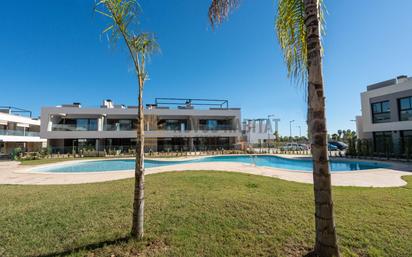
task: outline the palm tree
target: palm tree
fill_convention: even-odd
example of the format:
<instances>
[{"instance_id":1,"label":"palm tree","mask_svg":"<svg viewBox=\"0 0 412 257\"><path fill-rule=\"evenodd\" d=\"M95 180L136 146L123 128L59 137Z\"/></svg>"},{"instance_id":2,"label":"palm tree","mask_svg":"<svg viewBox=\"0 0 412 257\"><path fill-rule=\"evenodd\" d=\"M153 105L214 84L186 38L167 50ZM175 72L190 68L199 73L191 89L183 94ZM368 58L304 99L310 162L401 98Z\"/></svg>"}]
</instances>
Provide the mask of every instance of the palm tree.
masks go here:
<instances>
[{"instance_id":1,"label":"palm tree","mask_svg":"<svg viewBox=\"0 0 412 257\"><path fill-rule=\"evenodd\" d=\"M329 167L325 110L325 102L322 69L322 51L321 38L323 31L323 0L278 0L278 10L276 24L276 29L278 38L288 70L288 76L297 81L307 83L308 121L308 129L311 140L311 147L313 162L313 170L315 205L315 215L316 241L313 254L320 256L339 256L333 210L331 178ZM222 22L232 10L238 6L240 0L212 0L209 10L209 17L212 27Z\"/></svg>"},{"instance_id":2,"label":"palm tree","mask_svg":"<svg viewBox=\"0 0 412 257\"><path fill-rule=\"evenodd\" d=\"M144 84L147 79L147 73L145 67L148 56L159 48L152 34L145 33L135 34L129 26L135 21L138 5L136 0L102 0L96 3L95 11L111 19L111 24L102 32L105 33L111 31L111 39L116 42L118 38L123 38L133 63L138 80L138 115L137 119L138 123L137 134L136 155L134 199L131 235L139 239L143 238L144 230L143 226L144 222L144 124L143 101L143 92Z\"/></svg>"},{"instance_id":3,"label":"palm tree","mask_svg":"<svg viewBox=\"0 0 412 257\"><path fill-rule=\"evenodd\" d=\"M341 139L343 132L342 130L339 130L337 131L338 135L338 140L342 140Z\"/></svg>"}]
</instances>

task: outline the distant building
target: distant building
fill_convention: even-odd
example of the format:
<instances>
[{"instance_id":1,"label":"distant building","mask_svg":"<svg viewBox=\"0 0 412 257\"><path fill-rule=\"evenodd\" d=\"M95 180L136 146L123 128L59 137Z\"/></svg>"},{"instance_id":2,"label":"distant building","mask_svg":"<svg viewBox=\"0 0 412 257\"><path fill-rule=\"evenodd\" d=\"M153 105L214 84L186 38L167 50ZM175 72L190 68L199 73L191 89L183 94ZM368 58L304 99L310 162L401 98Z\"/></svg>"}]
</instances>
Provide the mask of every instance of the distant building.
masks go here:
<instances>
[{"instance_id":1,"label":"distant building","mask_svg":"<svg viewBox=\"0 0 412 257\"><path fill-rule=\"evenodd\" d=\"M271 119L265 119L261 118L263 119L245 119L242 124L243 128L244 141L249 144L266 144L269 142L273 142L274 138L272 126L270 120Z\"/></svg>"},{"instance_id":2,"label":"distant building","mask_svg":"<svg viewBox=\"0 0 412 257\"><path fill-rule=\"evenodd\" d=\"M13 107L0 107L0 155L9 155L14 149L19 147L26 151L39 151L45 144L46 140L40 138L39 134L40 130L40 120L31 118L31 112L29 111Z\"/></svg>"},{"instance_id":3,"label":"distant building","mask_svg":"<svg viewBox=\"0 0 412 257\"><path fill-rule=\"evenodd\" d=\"M240 108L229 108L228 100L164 98L156 98L154 104L148 104L144 110L145 120L145 151L197 151L223 149L235 149L239 147L241 134L240 123ZM114 150L119 151L129 151L135 149L136 142L137 116L138 107L134 106L115 105L111 100L105 100L101 106L96 108L84 108L78 103L53 107L43 107L41 111L41 136L47 139L48 146L55 152L66 153L86 149L102 151Z\"/></svg>"},{"instance_id":4,"label":"distant building","mask_svg":"<svg viewBox=\"0 0 412 257\"><path fill-rule=\"evenodd\" d=\"M396 78L367 86L367 91L361 93L361 99L362 115L356 117L357 133L360 139L370 139L373 143L374 151L378 153L388 152L395 153L405 153L407 145L412 143L412 78L405 76L399 76Z\"/></svg>"}]
</instances>

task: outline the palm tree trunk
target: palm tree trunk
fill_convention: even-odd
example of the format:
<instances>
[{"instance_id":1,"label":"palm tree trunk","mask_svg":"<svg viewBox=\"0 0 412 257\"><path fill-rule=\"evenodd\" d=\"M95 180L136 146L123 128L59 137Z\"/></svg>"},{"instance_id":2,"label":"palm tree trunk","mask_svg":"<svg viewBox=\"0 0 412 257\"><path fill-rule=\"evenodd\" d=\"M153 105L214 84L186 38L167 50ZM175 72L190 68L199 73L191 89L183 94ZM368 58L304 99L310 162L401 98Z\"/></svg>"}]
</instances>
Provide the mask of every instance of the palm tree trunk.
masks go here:
<instances>
[{"instance_id":1,"label":"palm tree trunk","mask_svg":"<svg viewBox=\"0 0 412 257\"><path fill-rule=\"evenodd\" d=\"M138 121L137 136L136 153L135 176L135 183L134 202L133 207L132 228L131 235L139 239L143 239L144 229L143 225L144 221L144 124L143 101L142 97L143 93L143 84L144 82L142 77L139 73L139 85L138 108Z\"/></svg>"},{"instance_id":2,"label":"palm tree trunk","mask_svg":"<svg viewBox=\"0 0 412 257\"><path fill-rule=\"evenodd\" d=\"M325 102L322 69L322 64L320 34L320 9L319 0L304 0L305 8L305 24L307 33L306 37L307 41L308 59L308 126L311 137L311 144L313 163L314 195L315 197L315 219L316 233L315 254L322 257L339 256L339 252L337 244L337 239L334 220L332 195L331 178L329 167L325 110Z\"/></svg>"}]
</instances>

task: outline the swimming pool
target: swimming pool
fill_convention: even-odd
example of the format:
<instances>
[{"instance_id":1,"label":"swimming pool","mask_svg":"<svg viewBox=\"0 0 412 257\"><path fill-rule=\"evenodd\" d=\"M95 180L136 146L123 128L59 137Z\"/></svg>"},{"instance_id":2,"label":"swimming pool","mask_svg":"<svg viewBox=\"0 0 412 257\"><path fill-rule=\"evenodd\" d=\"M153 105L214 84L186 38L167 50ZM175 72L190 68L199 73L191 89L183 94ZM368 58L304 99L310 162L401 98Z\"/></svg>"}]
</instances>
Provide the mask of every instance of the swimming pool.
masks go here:
<instances>
[{"instance_id":1,"label":"swimming pool","mask_svg":"<svg viewBox=\"0 0 412 257\"><path fill-rule=\"evenodd\" d=\"M145 160L145 168L149 168L170 165L192 163L217 162L233 162L250 164L254 164L257 166L261 166L285 169L294 170L298 170L310 172L312 171L312 160L291 159L268 155L258 155L254 156L248 155L235 155L233 156L220 156L206 157L193 160L171 161L165 161ZM115 160L108 160L90 161L67 164L61 164L40 168L33 169L33 171L40 172L59 172L63 173L94 172L101 172L134 170L135 161L130 159L119 159ZM335 160L330 162L331 171L333 172L361 170L381 168L387 168L391 165L373 162L347 161L339 161Z\"/></svg>"}]
</instances>

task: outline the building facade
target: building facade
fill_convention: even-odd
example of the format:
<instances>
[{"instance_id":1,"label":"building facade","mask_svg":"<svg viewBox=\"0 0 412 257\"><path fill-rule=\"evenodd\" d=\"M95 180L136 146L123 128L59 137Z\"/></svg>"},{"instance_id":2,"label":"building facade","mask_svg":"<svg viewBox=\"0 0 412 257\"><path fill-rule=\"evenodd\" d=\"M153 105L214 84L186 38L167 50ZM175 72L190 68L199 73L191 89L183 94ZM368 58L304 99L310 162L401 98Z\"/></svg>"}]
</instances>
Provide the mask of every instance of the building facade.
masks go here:
<instances>
[{"instance_id":1,"label":"building facade","mask_svg":"<svg viewBox=\"0 0 412 257\"><path fill-rule=\"evenodd\" d=\"M229 108L227 100L192 99L156 98L154 104L148 104L144 110L145 122L145 152L190 151L197 151L221 149L237 149L241 135L239 122L241 118L240 108ZM115 105L111 100L105 100L99 108L84 108L78 103L53 107L44 107L41 111L41 120L42 124L40 134L43 138L47 139L48 146L55 152L65 153L76 152L82 149L91 149L99 151L119 151L124 152L134 150L136 144L137 114L138 108L134 106Z\"/></svg>"},{"instance_id":2,"label":"building facade","mask_svg":"<svg viewBox=\"0 0 412 257\"><path fill-rule=\"evenodd\" d=\"M248 144L255 145L261 145L268 144L268 142L272 142L273 144L274 138L273 131L270 118L262 118L260 119L245 119L242 124L243 128L244 141Z\"/></svg>"},{"instance_id":3,"label":"building facade","mask_svg":"<svg viewBox=\"0 0 412 257\"><path fill-rule=\"evenodd\" d=\"M0 155L4 156L8 155L16 148L20 148L24 151L39 151L45 144L46 140L40 138L39 134L40 130L40 120L31 118L31 112L29 111L13 107L0 107Z\"/></svg>"},{"instance_id":4,"label":"building facade","mask_svg":"<svg viewBox=\"0 0 412 257\"><path fill-rule=\"evenodd\" d=\"M361 99L362 115L356 118L357 131L359 139L368 139L373 142L373 150L378 153L388 152L396 154L404 154L408 151L411 151L412 141L412 78L405 76L399 76L396 78L367 86L367 91L361 94Z\"/></svg>"}]
</instances>

